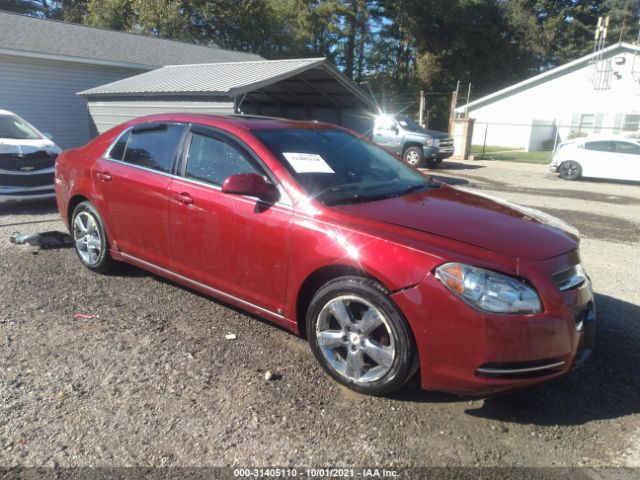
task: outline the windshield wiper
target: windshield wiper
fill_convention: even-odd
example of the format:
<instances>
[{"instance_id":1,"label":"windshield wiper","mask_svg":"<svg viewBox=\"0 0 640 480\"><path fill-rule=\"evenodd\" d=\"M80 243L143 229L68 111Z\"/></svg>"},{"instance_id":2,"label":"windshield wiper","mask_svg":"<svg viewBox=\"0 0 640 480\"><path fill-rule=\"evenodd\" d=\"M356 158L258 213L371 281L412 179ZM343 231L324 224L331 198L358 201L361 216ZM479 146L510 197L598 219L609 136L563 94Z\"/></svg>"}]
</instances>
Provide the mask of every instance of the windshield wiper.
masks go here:
<instances>
[{"instance_id":1,"label":"windshield wiper","mask_svg":"<svg viewBox=\"0 0 640 480\"><path fill-rule=\"evenodd\" d=\"M353 204L354 203L363 203L371 201L381 200L400 197L419 190L427 189L439 188L441 185L425 183L426 184L411 185L400 191L390 192L377 195L365 195L355 194L349 197L338 199L334 201L324 202L328 205Z\"/></svg>"}]
</instances>

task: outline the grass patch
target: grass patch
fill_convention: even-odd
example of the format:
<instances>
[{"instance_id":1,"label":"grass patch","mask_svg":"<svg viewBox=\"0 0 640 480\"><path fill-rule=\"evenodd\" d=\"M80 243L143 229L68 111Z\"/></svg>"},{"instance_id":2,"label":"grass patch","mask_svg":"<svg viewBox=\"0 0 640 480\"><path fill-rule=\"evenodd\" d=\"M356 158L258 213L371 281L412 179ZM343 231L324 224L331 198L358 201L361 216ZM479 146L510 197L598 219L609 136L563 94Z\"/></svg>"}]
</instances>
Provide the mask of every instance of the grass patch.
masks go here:
<instances>
[{"instance_id":1,"label":"grass patch","mask_svg":"<svg viewBox=\"0 0 640 480\"><path fill-rule=\"evenodd\" d=\"M496 160L538 164L547 164L550 162L553 152L549 151L537 152L527 152L508 147L494 146L487 146L484 148L486 160ZM473 145L471 149L472 155L481 155L483 150L482 145Z\"/></svg>"}]
</instances>

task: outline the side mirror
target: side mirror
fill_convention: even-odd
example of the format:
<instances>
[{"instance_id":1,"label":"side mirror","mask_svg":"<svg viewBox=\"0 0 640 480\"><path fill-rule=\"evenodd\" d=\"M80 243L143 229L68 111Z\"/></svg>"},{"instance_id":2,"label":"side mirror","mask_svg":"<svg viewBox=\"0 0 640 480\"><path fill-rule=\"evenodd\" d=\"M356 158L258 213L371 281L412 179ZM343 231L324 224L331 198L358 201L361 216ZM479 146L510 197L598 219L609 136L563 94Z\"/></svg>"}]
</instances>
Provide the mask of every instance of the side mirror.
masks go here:
<instances>
[{"instance_id":1,"label":"side mirror","mask_svg":"<svg viewBox=\"0 0 640 480\"><path fill-rule=\"evenodd\" d=\"M277 200L278 196L278 192L274 185L268 181L265 177L254 173L243 173L233 175L225 179L222 188L222 192L226 193L256 197L262 200L271 202Z\"/></svg>"}]
</instances>

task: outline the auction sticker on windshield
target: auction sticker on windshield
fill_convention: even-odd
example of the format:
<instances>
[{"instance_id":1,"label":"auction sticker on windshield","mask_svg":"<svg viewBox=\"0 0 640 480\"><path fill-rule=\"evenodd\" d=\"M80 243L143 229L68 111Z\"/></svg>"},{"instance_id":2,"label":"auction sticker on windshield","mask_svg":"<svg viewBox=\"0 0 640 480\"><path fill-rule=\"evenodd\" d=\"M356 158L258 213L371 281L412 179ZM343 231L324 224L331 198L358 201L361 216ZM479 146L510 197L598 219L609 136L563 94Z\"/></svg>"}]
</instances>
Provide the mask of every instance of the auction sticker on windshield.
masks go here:
<instances>
[{"instance_id":1,"label":"auction sticker on windshield","mask_svg":"<svg viewBox=\"0 0 640 480\"><path fill-rule=\"evenodd\" d=\"M335 173L332 169L321 156L316 154L284 152L282 154L297 173Z\"/></svg>"}]
</instances>

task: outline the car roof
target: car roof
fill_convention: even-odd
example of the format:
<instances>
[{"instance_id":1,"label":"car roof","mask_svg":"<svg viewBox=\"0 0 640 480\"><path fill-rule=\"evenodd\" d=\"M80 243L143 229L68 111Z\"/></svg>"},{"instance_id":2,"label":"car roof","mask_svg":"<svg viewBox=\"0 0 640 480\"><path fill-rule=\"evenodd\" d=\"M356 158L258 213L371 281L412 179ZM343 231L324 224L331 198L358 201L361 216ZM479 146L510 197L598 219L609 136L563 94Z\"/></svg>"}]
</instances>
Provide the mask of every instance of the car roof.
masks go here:
<instances>
[{"instance_id":1,"label":"car roof","mask_svg":"<svg viewBox=\"0 0 640 480\"><path fill-rule=\"evenodd\" d=\"M618 141L629 142L633 143L640 144L640 139L628 137L622 135L614 134L595 134L584 137L575 138L570 140L565 143L570 144L577 144L585 142L593 142L614 141Z\"/></svg>"},{"instance_id":2,"label":"car roof","mask_svg":"<svg viewBox=\"0 0 640 480\"><path fill-rule=\"evenodd\" d=\"M12 112L7 110L4 110L0 109L0 115L16 115Z\"/></svg>"},{"instance_id":3,"label":"car roof","mask_svg":"<svg viewBox=\"0 0 640 480\"><path fill-rule=\"evenodd\" d=\"M323 128L341 128L334 125L314 120L298 120L252 115L216 115L185 113L170 113L168 114L157 114L138 118L131 122L133 124L152 122L193 122L195 123L217 125L223 124L230 125L246 130L258 130L292 128L314 129Z\"/></svg>"}]
</instances>

